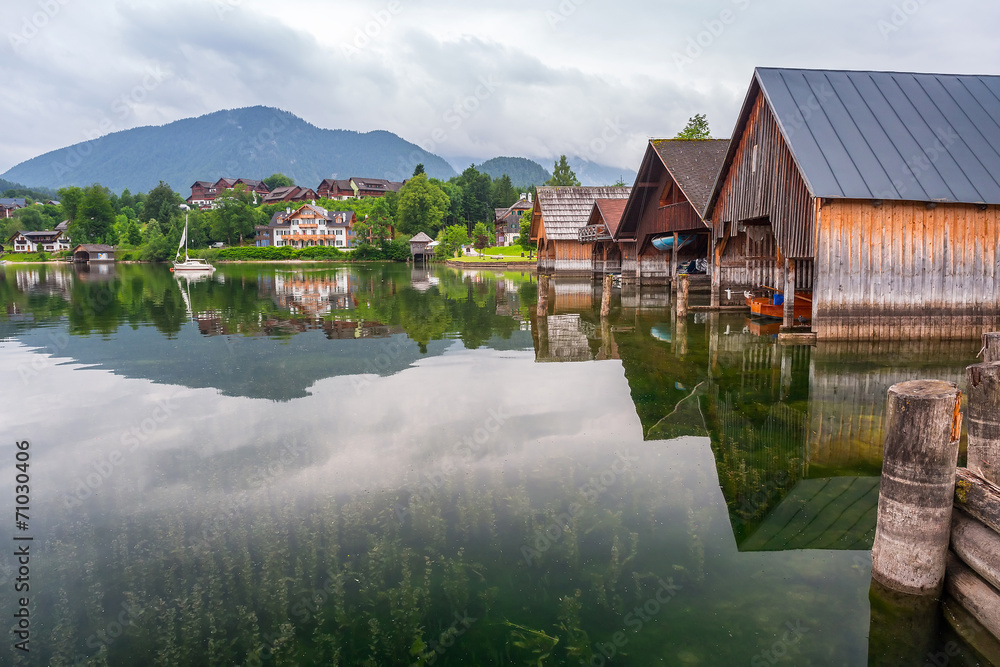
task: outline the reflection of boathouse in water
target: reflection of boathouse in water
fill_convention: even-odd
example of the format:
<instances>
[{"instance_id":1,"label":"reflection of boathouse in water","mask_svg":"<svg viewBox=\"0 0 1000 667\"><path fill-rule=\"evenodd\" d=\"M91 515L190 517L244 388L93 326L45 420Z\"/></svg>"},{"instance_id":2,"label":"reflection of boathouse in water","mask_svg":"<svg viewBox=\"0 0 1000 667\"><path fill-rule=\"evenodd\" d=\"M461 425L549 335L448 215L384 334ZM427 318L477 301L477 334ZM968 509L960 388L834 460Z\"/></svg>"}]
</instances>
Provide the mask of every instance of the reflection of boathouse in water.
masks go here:
<instances>
[{"instance_id":1,"label":"reflection of boathouse in water","mask_svg":"<svg viewBox=\"0 0 1000 667\"><path fill-rule=\"evenodd\" d=\"M742 316L697 314L678 322L669 309L641 307L640 293L631 294L619 317L603 325L595 312L599 299L574 314L560 307L558 283L550 291L551 316L536 318L536 360L553 362L620 359L647 442L684 437L710 437L720 485L739 551L769 551L805 549L869 550L874 536L881 466L885 396L890 385L923 377L963 383L965 366L976 354L970 343L958 342L825 343L815 347L779 345L774 337L753 335ZM598 356L605 347L615 350L613 355ZM578 294L567 299L586 301Z\"/></svg>"}]
</instances>

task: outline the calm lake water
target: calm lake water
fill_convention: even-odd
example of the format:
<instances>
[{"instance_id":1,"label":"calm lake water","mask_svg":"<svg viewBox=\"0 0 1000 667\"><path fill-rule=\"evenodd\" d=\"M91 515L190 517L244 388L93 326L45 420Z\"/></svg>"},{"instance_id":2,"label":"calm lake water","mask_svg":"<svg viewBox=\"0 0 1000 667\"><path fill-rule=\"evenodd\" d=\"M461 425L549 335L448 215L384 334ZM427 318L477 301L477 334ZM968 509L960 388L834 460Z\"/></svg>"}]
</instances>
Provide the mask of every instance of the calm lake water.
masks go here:
<instances>
[{"instance_id":1,"label":"calm lake water","mask_svg":"<svg viewBox=\"0 0 1000 667\"><path fill-rule=\"evenodd\" d=\"M399 265L228 265L201 282L178 279L162 266L119 266L80 272L70 266L0 266L0 395L4 438L3 507L15 506L15 441L30 441L30 523L18 531L11 509L0 536L30 536L30 593L14 593L17 563L10 547L0 557L3 613L12 620L21 595L30 596L30 655L3 644L4 664L215 665L577 665L803 665L920 664L948 648L949 665L981 663L935 611L921 632L889 615L870 612L869 589L886 388L918 377L961 381L980 348L976 342L778 346L770 331L738 315L694 315L677 322L662 288L616 292L610 320L600 322L599 293L589 282L552 280L547 318L536 316L537 280L528 274L419 270Z\"/></svg>"}]
</instances>

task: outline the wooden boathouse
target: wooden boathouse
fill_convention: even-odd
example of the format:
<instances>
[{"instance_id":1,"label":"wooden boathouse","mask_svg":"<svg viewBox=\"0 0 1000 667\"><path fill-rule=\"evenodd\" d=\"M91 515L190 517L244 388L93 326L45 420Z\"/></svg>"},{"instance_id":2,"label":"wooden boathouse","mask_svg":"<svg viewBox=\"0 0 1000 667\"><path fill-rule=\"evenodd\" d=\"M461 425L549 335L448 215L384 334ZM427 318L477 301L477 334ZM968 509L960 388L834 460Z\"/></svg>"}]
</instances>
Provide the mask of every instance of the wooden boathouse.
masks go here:
<instances>
[{"instance_id":1,"label":"wooden boathouse","mask_svg":"<svg viewBox=\"0 0 1000 667\"><path fill-rule=\"evenodd\" d=\"M588 224L596 199L628 199L632 187L596 187L570 186L566 187L538 187L533 208L524 215L531 215L530 239L537 244L538 272L544 274L579 275L593 276L593 243L580 241L579 230Z\"/></svg>"},{"instance_id":2,"label":"wooden boathouse","mask_svg":"<svg viewBox=\"0 0 1000 667\"><path fill-rule=\"evenodd\" d=\"M713 303L731 303L743 298L743 291L769 286L785 293L785 328L790 328L795 289L812 296L811 329L819 339L974 338L997 319L1000 281L1000 76L757 68L704 214L713 230Z\"/></svg>"},{"instance_id":3,"label":"wooden boathouse","mask_svg":"<svg viewBox=\"0 0 1000 667\"><path fill-rule=\"evenodd\" d=\"M690 140L669 139L649 141L633 189L613 238L620 248L623 281L644 284L667 283L676 278L679 266L694 259L708 259L711 235L709 226L701 217L729 146L729 140Z\"/></svg>"},{"instance_id":4,"label":"wooden boathouse","mask_svg":"<svg viewBox=\"0 0 1000 667\"><path fill-rule=\"evenodd\" d=\"M609 273L620 273L622 259L619 245L615 242L613 238L621 219L626 204L628 200L624 199L596 199L586 226L579 230L578 237L581 244L590 244L592 251L592 271L596 277Z\"/></svg>"}]
</instances>

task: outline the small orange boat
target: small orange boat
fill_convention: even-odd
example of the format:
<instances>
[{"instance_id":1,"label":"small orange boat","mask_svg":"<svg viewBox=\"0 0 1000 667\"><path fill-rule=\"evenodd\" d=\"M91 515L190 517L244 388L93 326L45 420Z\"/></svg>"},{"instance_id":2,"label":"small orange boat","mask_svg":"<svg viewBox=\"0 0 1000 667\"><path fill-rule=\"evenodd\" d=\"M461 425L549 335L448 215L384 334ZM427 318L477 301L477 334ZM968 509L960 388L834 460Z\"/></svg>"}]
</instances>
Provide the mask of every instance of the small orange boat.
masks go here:
<instances>
[{"instance_id":1,"label":"small orange boat","mask_svg":"<svg viewBox=\"0 0 1000 667\"><path fill-rule=\"evenodd\" d=\"M752 315L777 319L783 319L784 313L784 294L775 288L764 286L760 288L770 293L759 296L755 296L752 292L746 292L746 304L751 310ZM812 312L812 292L796 290L793 315L796 321L803 322L810 321Z\"/></svg>"}]
</instances>

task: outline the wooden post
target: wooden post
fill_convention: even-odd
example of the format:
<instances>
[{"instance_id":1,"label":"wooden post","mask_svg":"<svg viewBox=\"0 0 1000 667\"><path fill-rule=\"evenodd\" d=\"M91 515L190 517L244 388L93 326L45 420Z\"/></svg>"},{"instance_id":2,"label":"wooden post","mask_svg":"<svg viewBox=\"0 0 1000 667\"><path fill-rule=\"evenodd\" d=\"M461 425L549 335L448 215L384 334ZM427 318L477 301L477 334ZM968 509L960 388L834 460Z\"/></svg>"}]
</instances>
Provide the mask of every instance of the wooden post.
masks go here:
<instances>
[{"instance_id":1,"label":"wooden post","mask_svg":"<svg viewBox=\"0 0 1000 667\"><path fill-rule=\"evenodd\" d=\"M967 393L968 469L994 484L1000 485L1000 360L995 362L972 365L967 368Z\"/></svg>"},{"instance_id":2,"label":"wooden post","mask_svg":"<svg viewBox=\"0 0 1000 667\"><path fill-rule=\"evenodd\" d=\"M784 262L784 291L783 314L783 327L790 328L796 324L794 313L795 291L795 265L794 260L786 258Z\"/></svg>"},{"instance_id":3,"label":"wooden post","mask_svg":"<svg viewBox=\"0 0 1000 667\"><path fill-rule=\"evenodd\" d=\"M715 309L719 308L721 299L720 295L721 287L721 279L719 269L719 262L717 254L718 250L718 245L716 242L714 231L710 231L709 236L709 246L708 259L711 289L710 294L710 308Z\"/></svg>"},{"instance_id":4,"label":"wooden post","mask_svg":"<svg viewBox=\"0 0 1000 667\"><path fill-rule=\"evenodd\" d=\"M676 279L677 281L678 253L679 234L675 232L673 235L673 242L671 252L671 258L670 277L671 287L676 290L677 286Z\"/></svg>"},{"instance_id":5,"label":"wooden post","mask_svg":"<svg viewBox=\"0 0 1000 667\"><path fill-rule=\"evenodd\" d=\"M686 318L688 312L689 302L690 279L688 274L683 274L679 276L679 281L677 295L677 301L676 305L678 318Z\"/></svg>"},{"instance_id":6,"label":"wooden post","mask_svg":"<svg viewBox=\"0 0 1000 667\"><path fill-rule=\"evenodd\" d=\"M545 275L539 275L538 282L538 290L536 316L540 317L546 317L548 313L549 276Z\"/></svg>"},{"instance_id":7,"label":"wooden post","mask_svg":"<svg viewBox=\"0 0 1000 667\"><path fill-rule=\"evenodd\" d=\"M1000 332L991 332L983 334L983 359L984 363L1000 361Z\"/></svg>"},{"instance_id":8,"label":"wooden post","mask_svg":"<svg viewBox=\"0 0 1000 667\"><path fill-rule=\"evenodd\" d=\"M603 280L602 296L600 313L601 319L606 319L610 313L612 283L612 278L611 274L605 274Z\"/></svg>"},{"instance_id":9,"label":"wooden post","mask_svg":"<svg viewBox=\"0 0 1000 667\"><path fill-rule=\"evenodd\" d=\"M916 380L893 385L888 392L883 465L873 555L872 577L885 587L903 593L918 595L938 595L943 584L950 533L961 422L960 392L954 383L932 380Z\"/></svg>"}]
</instances>

